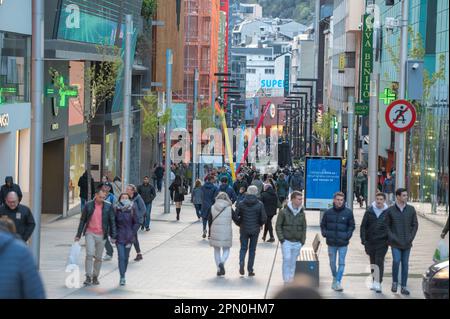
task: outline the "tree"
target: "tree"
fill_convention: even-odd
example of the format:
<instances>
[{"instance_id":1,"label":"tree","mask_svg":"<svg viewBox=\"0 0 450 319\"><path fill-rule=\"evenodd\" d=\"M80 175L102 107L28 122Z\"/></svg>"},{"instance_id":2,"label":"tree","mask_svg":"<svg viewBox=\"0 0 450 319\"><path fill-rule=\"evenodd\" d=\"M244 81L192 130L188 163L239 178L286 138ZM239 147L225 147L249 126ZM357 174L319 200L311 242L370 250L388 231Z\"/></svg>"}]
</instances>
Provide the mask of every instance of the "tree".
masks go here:
<instances>
[{"instance_id":1,"label":"tree","mask_svg":"<svg viewBox=\"0 0 450 319\"><path fill-rule=\"evenodd\" d=\"M206 130L208 128L215 127L215 124L212 118L212 114L213 114L211 106L207 106L200 109L197 114L197 120L200 120L201 122L201 126L202 130Z\"/></svg>"},{"instance_id":2,"label":"tree","mask_svg":"<svg viewBox=\"0 0 450 319\"><path fill-rule=\"evenodd\" d=\"M169 109L164 112L158 106L158 101L156 96L153 92L143 97L143 99L138 102L138 104L143 113L142 128L142 136L147 137L155 138L158 132L160 126L164 126L170 121L171 117L171 113Z\"/></svg>"},{"instance_id":3,"label":"tree","mask_svg":"<svg viewBox=\"0 0 450 319\"><path fill-rule=\"evenodd\" d=\"M141 16L147 21L151 20L155 13L156 13L157 5L157 0L143 0L142 5L141 12Z\"/></svg>"},{"instance_id":4,"label":"tree","mask_svg":"<svg viewBox=\"0 0 450 319\"><path fill-rule=\"evenodd\" d=\"M314 123L313 128L313 129L319 140L319 142L321 146L321 154L319 155L325 155L329 154L327 149L331 139L331 130L333 119L333 115L329 112L327 112L322 115L322 120L323 121Z\"/></svg>"},{"instance_id":5,"label":"tree","mask_svg":"<svg viewBox=\"0 0 450 319\"><path fill-rule=\"evenodd\" d=\"M114 96L116 82L122 66L122 61L119 55L119 49L116 47L97 46L97 50L102 57L101 62L92 62L91 66L85 70L86 82L88 86L91 97L91 103L86 105L85 106L83 117L87 127L86 152L86 161L85 165L87 173L88 185L88 199L91 198L92 193L90 179L91 181L91 154L90 147L92 138L91 134L92 126L92 122L95 117L100 106L112 97ZM49 72L56 89L60 89L61 85L58 80L61 77L60 72L53 68L49 68Z\"/></svg>"}]
</instances>

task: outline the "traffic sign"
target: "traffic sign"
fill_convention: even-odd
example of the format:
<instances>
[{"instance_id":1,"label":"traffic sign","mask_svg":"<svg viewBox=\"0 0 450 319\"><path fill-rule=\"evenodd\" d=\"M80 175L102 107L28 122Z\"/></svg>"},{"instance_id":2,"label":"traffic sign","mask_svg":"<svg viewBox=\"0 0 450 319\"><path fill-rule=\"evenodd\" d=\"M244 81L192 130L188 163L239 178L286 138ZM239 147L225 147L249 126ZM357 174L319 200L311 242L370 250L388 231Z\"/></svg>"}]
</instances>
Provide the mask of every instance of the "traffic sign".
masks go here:
<instances>
[{"instance_id":1,"label":"traffic sign","mask_svg":"<svg viewBox=\"0 0 450 319\"><path fill-rule=\"evenodd\" d=\"M405 132L412 128L416 120L416 111L413 105L409 102L405 100L398 100L391 103L388 107L385 114L386 123L393 131L400 132Z\"/></svg>"}]
</instances>

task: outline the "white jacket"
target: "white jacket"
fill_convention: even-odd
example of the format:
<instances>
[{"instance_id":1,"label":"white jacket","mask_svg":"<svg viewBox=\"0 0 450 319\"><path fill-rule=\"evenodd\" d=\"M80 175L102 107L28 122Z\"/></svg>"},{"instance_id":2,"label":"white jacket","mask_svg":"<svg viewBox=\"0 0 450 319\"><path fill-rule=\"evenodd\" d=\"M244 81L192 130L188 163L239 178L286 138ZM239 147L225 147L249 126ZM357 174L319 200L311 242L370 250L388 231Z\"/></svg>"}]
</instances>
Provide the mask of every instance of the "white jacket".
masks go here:
<instances>
[{"instance_id":1,"label":"white jacket","mask_svg":"<svg viewBox=\"0 0 450 319\"><path fill-rule=\"evenodd\" d=\"M210 234L211 235L210 242L210 246L215 247L232 247L232 204L222 199L218 199L212 207L211 210L211 216L214 221L212 222ZM218 215L223 209L223 211L218 217Z\"/></svg>"}]
</instances>

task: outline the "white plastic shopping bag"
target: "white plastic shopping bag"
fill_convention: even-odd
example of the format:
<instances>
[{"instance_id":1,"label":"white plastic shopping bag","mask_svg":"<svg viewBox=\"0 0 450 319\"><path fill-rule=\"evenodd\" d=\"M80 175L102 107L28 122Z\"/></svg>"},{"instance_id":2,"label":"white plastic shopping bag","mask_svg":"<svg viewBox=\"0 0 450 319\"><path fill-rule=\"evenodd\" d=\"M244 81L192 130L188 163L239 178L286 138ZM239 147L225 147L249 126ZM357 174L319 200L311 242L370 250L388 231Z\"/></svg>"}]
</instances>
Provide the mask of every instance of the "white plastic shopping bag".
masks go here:
<instances>
[{"instance_id":1,"label":"white plastic shopping bag","mask_svg":"<svg viewBox=\"0 0 450 319\"><path fill-rule=\"evenodd\" d=\"M435 262L439 262L448 259L449 255L449 249L448 244L449 246L448 240L444 239L441 239L439 242L434 254L433 259Z\"/></svg>"},{"instance_id":2,"label":"white plastic shopping bag","mask_svg":"<svg viewBox=\"0 0 450 319\"><path fill-rule=\"evenodd\" d=\"M81 244L80 246L79 242L75 242L71 247L68 259L67 265L79 265L79 258L81 251Z\"/></svg>"}]
</instances>

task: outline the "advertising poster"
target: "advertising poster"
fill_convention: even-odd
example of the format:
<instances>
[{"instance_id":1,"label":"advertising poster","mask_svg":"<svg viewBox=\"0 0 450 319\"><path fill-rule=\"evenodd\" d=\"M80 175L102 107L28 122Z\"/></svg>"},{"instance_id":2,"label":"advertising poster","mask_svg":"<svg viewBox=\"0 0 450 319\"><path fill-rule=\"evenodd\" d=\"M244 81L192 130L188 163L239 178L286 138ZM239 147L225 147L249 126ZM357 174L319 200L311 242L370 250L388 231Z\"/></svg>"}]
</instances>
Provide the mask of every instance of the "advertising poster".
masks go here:
<instances>
[{"instance_id":1,"label":"advertising poster","mask_svg":"<svg viewBox=\"0 0 450 319\"><path fill-rule=\"evenodd\" d=\"M305 208L308 209L315 210L328 209L332 207L333 203L333 194L341 190L341 185L342 159L339 157L306 157L305 180Z\"/></svg>"}]
</instances>

